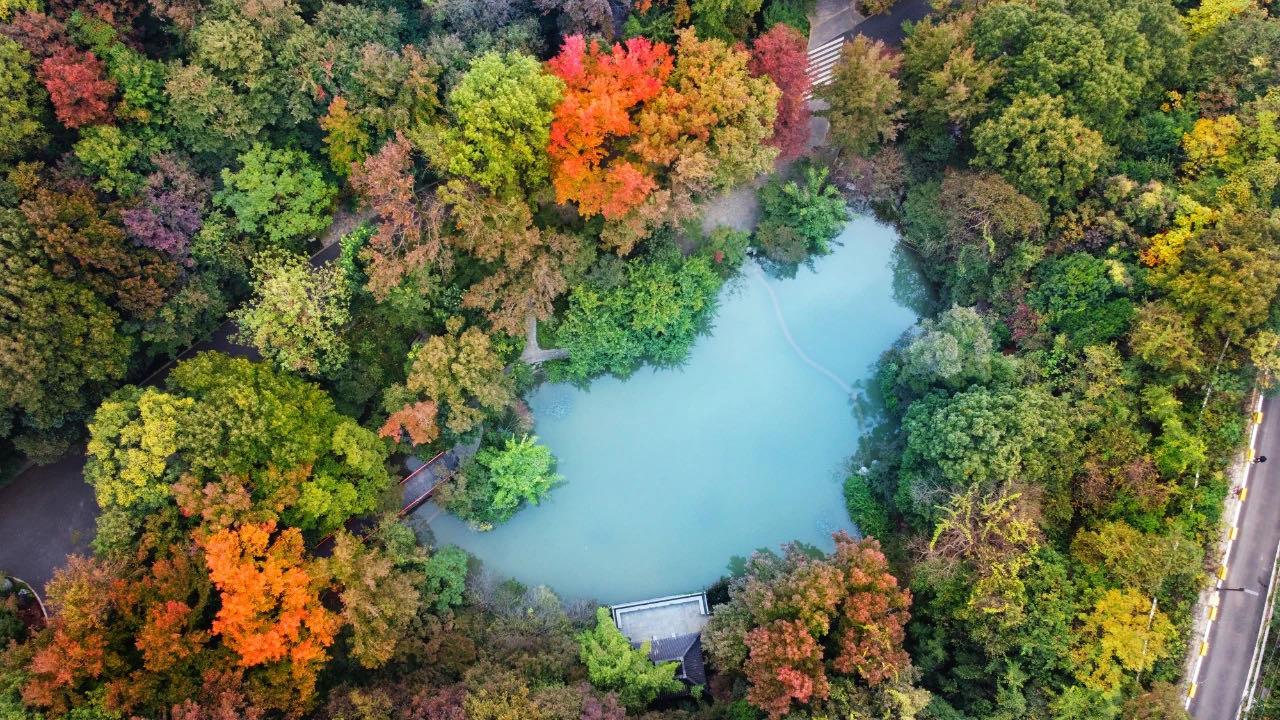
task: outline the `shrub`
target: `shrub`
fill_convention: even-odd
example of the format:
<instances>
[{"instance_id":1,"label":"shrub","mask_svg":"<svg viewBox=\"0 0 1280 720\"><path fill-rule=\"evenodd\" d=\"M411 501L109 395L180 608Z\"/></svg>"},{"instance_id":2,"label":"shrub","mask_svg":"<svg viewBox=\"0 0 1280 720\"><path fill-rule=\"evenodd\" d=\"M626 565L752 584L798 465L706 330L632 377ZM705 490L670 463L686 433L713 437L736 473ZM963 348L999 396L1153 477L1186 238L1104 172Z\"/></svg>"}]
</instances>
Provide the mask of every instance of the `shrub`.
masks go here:
<instances>
[{"instance_id":1,"label":"shrub","mask_svg":"<svg viewBox=\"0 0 1280 720\"><path fill-rule=\"evenodd\" d=\"M469 523L474 529L486 531L510 519L526 503L535 505L563 480L554 472L555 458L547 447L537 443L536 437L525 436L519 439L508 438L501 447L482 447L441 495L440 500L444 507Z\"/></svg>"},{"instance_id":2,"label":"shrub","mask_svg":"<svg viewBox=\"0 0 1280 720\"><path fill-rule=\"evenodd\" d=\"M774 178L759 191L762 219L756 231L755 245L771 260L785 264L797 263L809 254L824 254L829 252L829 241L837 236L849 218L845 201L835 186L828 182L828 170L823 167L807 165L800 170L799 179L783 182Z\"/></svg>"}]
</instances>

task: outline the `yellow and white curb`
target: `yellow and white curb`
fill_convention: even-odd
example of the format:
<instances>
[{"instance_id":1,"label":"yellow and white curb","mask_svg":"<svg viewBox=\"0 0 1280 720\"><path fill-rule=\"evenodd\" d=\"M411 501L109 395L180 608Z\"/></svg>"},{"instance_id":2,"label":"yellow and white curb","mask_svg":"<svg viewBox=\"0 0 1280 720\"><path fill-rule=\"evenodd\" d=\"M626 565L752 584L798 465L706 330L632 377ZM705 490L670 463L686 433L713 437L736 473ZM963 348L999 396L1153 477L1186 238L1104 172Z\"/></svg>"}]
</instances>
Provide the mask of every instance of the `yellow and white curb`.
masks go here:
<instances>
[{"instance_id":1,"label":"yellow and white curb","mask_svg":"<svg viewBox=\"0 0 1280 720\"><path fill-rule=\"evenodd\" d=\"M1240 516L1248 495L1248 484L1254 466L1257 438L1263 419L1262 405L1263 399L1259 393L1250 419L1251 423L1249 444L1246 450L1246 467L1241 475L1236 505L1227 531L1225 544L1215 577L1215 588L1206 605L1204 630L1199 642L1195 663L1188 680L1184 709L1189 709L1198 689L1198 680L1201 668L1210 648L1209 637L1217 618L1222 596L1222 587L1228 576L1230 555L1239 534ZM1268 599L1275 581L1274 567L1268 591ZM1245 693L1247 698L1251 683L1247 683ZM1242 698L1241 708L1245 705Z\"/></svg>"}]
</instances>

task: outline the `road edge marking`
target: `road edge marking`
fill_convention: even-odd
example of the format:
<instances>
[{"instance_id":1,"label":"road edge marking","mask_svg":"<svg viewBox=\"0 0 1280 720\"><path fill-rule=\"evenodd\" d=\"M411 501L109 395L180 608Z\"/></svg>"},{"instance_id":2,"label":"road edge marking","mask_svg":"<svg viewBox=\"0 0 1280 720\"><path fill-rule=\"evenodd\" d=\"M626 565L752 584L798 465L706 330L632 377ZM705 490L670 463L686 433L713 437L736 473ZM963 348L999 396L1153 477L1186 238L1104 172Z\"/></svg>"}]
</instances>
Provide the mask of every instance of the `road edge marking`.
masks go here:
<instances>
[{"instance_id":1,"label":"road edge marking","mask_svg":"<svg viewBox=\"0 0 1280 720\"><path fill-rule=\"evenodd\" d=\"M1273 552L1273 562L1261 619L1261 634L1256 638L1248 676L1236 713L1237 720L1243 716L1252 706L1257 682L1265 655L1265 647L1269 634L1274 607L1276 586L1277 568L1280 564L1280 541ZM1253 417L1259 421L1254 425L1250 441L1251 447L1255 444L1263 415L1262 408L1262 397L1260 393ZM1246 483L1251 472L1246 471Z\"/></svg>"},{"instance_id":2,"label":"road edge marking","mask_svg":"<svg viewBox=\"0 0 1280 720\"><path fill-rule=\"evenodd\" d=\"M1253 410L1250 416L1252 426L1246 451L1248 461L1244 464L1240 486L1240 494L1225 542L1213 589L1208 593L1213 599L1206 608L1206 622L1201 639L1201 650L1207 649L1209 636L1217 618L1222 586L1227 574L1228 563L1233 544L1238 534L1239 520L1252 469L1256 443L1264 414L1262 410L1264 398L1261 392L1257 392ZM1277 553L1268 590L1267 604L1264 608L1264 630L1260 643L1256 638L1254 657L1251 661L1250 679L1246 683L1245 691L1237 707L1236 720L1242 715L1246 701L1252 702L1251 688L1256 682L1256 672L1252 666L1257 660L1258 648L1265 644L1270 625L1270 615L1274 608L1274 597L1276 570L1280 563L1280 546L1277 546ZM1187 692L1183 705L1188 712L1197 690L1200 671L1207 652L1195 654L1194 668L1186 679Z\"/></svg>"}]
</instances>

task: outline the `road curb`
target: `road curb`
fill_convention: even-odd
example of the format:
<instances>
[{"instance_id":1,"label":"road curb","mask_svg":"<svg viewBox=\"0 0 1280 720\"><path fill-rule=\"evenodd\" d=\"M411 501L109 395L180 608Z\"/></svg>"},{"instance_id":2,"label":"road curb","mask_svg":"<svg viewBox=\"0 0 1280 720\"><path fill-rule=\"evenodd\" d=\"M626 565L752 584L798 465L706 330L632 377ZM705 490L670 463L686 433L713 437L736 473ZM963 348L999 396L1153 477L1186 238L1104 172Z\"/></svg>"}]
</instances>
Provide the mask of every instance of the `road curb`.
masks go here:
<instances>
[{"instance_id":1,"label":"road curb","mask_svg":"<svg viewBox=\"0 0 1280 720\"><path fill-rule=\"evenodd\" d=\"M1231 494L1223 505L1219 523L1219 537L1213 548L1217 553L1216 572L1211 585L1202 590L1198 601L1192 610L1194 621L1189 639L1183 677L1184 709L1189 710L1197 692L1200 671L1209 648L1209 637L1218 614L1222 586L1227 574L1232 549L1238 534L1238 526L1241 509L1247 497L1249 476L1256 442L1263 419L1262 415L1263 395L1255 389L1250 401L1250 433L1247 447L1237 455L1231 467L1231 490L1240 492L1233 500ZM1274 589L1274 567L1269 596ZM1270 619L1268 613L1263 621Z\"/></svg>"},{"instance_id":2,"label":"road curb","mask_svg":"<svg viewBox=\"0 0 1280 720\"><path fill-rule=\"evenodd\" d=\"M1244 716L1252 707L1257 684L1266 655L1265 648L1269 635L1275 602L1277 569L1280 565L1280 553L1278 551L1276 561L1273 565L1268 587L1267 597L1263 612L1262 621L1263 632L1256 641L1250 666L1249 676L1239 709L1237 713L1237 718Z\"/></svg>"}]
</instances>

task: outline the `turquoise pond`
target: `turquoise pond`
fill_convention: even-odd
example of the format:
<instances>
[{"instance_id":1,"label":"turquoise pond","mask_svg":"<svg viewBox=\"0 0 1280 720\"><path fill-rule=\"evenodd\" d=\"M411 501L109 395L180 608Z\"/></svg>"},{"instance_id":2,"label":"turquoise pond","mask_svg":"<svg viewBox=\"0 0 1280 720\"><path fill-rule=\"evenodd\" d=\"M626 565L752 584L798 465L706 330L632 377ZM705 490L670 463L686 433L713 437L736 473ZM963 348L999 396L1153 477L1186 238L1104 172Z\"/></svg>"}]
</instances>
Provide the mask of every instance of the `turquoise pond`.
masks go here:
<instances>
[{"instance_id":1,"label":"turquoise pond","mask_svg":"<svg viewBox=\"0 0 1280 720\"><path fill-rule=\"evenodd\" d=\"M603 377L584 390L562 384L544 384L528 398L536 418L536 433L559 457L558 471L566 480L542 505L523 509L510 523L482 534L431 506L423 507L413 520L429 523L439 545L457 544L479 557L490 570L532 584L548 584L563 597L614 602L696 591L724 574L731 557L796 539L831 548L831 531L852 528L842 504L842 477L861 430L844 383L857 393L879 355L918 319L916 313L895 297L895 286L915 285L896 253L894 230L861 216L846 227L834 251L791 279L767 279L753 266L723 292L712 333L699 339L685 365L674 369L642 369L626 381ZM764 282L771 289L797 347L835 376L835 380L807 363L787 340Z\"/></svg>"}]
</instances>

